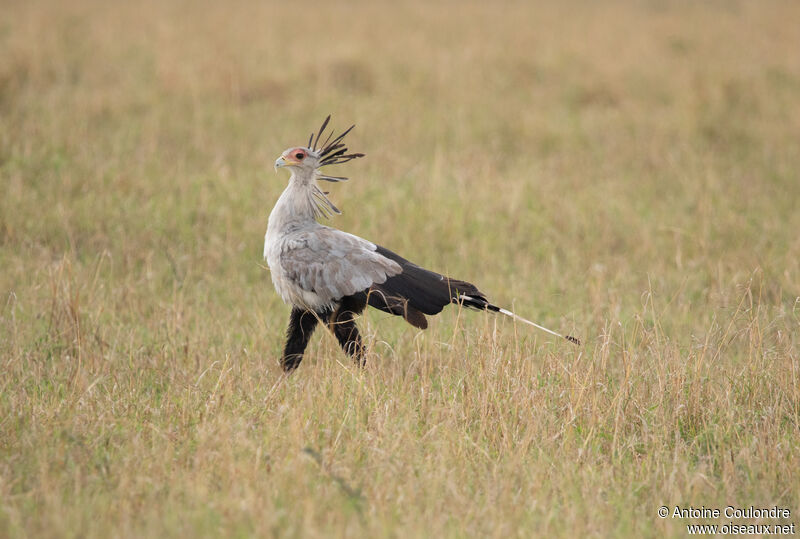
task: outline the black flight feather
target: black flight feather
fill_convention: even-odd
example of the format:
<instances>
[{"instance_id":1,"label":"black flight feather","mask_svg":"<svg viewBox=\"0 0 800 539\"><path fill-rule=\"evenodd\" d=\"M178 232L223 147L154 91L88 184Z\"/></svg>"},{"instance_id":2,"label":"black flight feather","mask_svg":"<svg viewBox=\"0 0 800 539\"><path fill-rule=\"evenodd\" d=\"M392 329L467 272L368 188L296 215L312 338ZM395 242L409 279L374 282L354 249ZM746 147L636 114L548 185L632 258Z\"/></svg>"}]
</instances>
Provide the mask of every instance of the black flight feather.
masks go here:
<instances>
[{"instance_id":1,"label":"black flight feather","mask_svg":"<svg viewBox=\"0 0 800 539\"><path fill-rule=\"evenodd\" d=\"M376 251L383 256L395 261L401 266L403 272L389 278L381 284L374 284L365 292L367 303L371 306L388 313L401 316L413 326L424 330L427 326L425 315L436 315L447 305L453 303L468 308L505 314L524 321L557 336L562 337L574 344L580 345L580 340L570 335L561 335L521 318L516 315L489 302L486 296L472 283L455 279L424 269L383 247L377 246Z\"/></svg>"},{"instance_id":2,"label":"black flight feather","mask_svg":"<svg viewBox=\"0 0 800 539\"><path fill-rule=\"evenodd\" d=\"M401 314L386 310L386 306L395 308L403 302L407 302L408 307L427 315L438 314L449 303L463 303L469 307L494 310L498 308L490 304L483 293L473 284L463 281L449 278L440 274L424 269L383 247L377 246L377 253L398 263L403 271L399 274L389 278L382 284L373 285L370 290L369 305L394 314ZM469 303L461 299L464 295L472 299Z\"/></svg>"}]
</instances>

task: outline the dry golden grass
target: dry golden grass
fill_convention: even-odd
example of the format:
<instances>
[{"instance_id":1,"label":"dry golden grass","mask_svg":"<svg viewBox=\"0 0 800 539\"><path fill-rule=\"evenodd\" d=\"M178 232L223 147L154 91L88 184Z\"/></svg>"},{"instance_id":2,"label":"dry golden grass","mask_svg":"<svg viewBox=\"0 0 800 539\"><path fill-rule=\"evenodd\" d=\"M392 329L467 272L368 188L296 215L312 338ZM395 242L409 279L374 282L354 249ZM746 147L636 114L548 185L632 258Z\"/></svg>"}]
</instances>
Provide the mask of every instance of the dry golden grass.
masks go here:
<instances>
[{"instance_id":1,"label":"dry golden grass","mask_svg":"<svg viewBox=\"0 0 800 539\"><path fill-rule=\"evenodd\" d=\"M800 211L800 25L800 3L757 2L500 3L210 3L6 2L0 20L0 536L486 536L685 535L685 521L657 518L659 505L788 507L795 523L800 509ZM272 173L271 163L286 146L301 143L330 111L338 128L357 122L350 146L368 158L346 165L351 183L333 187L332 198L345 212L334 225L375 240L426 266L477 282L494 299L541 323L583 337L581 349L484 314L448 309L423 333L378 313L362 321L371 349L367 368L355 369L323 331L316 336L298 373L283 379L278 361L287 314L259 261L266 217L287 178Z\"/></svg>"}]
</instances>

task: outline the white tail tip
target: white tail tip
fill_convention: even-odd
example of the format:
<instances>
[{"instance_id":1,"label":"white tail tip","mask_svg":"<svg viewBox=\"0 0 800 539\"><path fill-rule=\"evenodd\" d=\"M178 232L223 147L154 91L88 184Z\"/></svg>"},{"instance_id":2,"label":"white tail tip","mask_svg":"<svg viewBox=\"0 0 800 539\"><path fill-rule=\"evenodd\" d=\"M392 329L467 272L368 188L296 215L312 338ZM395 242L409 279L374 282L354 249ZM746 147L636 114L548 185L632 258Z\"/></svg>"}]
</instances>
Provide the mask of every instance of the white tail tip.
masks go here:
<instances>
[{"instance_id":1,"label":"white tail tip","mask_svg":"<svg viewBox=\"0 0 800 539\"><path fill-rule=\"evenodd\" d=\"M516 320L525 323L548 333L555 336L565 339L577 345L581 344L580 340L572 336L568 335L563 335L537 324L518 315L504 308L500 308L499 312Z\"/></svg>"}]
</instances>

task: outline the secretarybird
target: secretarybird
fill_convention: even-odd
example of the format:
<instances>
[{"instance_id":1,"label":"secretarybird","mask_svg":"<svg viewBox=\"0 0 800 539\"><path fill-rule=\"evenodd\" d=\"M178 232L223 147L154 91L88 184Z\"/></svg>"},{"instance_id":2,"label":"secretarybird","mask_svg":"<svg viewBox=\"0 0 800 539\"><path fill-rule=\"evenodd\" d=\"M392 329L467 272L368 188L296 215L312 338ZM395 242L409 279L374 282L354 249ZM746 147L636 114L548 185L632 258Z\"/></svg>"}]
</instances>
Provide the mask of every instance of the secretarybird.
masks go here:
<instances>
[{"instance_id":1,"label":"secretarybird","mask_svg":"<svg viewBox=\"0 0 800 539\"><path fill-rule=\"evenodd\" d=\"M428 327L425 315L436 315L447 305L453 303L471 308L501 313L577 344L576 338L559 334L492 304L476 286L468 282L447 277L420 267L391 251L354 235L319 224L316 219L341 213L317 185L318 180L340 182L348 178L326 174L321 167L339 164L362 157L362 153L348 153L344 138L354 126L334 137L332 130L323 143L319 143L330 119L328 115L317 133L309 138L308 147L290 147L275 161L275 169L286 166L291 172L288 185L279 198L268 219L264 250L274 286L284 301L292 306L286 342L282 357L282 367L286 372L298 368L313 331L319 322L327 323L343 349L361 365L364 361L364 348L354 319L367 305L404 318L410 324L421 329Z\"/></svg>"}]
</instances>

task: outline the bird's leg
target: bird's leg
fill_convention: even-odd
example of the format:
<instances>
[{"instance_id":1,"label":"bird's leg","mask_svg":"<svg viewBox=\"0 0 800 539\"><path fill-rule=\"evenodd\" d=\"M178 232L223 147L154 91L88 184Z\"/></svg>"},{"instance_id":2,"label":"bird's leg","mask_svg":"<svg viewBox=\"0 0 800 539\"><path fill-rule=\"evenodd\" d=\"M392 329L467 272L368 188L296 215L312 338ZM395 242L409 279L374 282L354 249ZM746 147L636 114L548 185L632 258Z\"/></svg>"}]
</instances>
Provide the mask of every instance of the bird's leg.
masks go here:
<instances>
[{"instance_id":1,"label":"bird's leg","mask_svg":"<svg viewBox=\"0 0 800 539\"><path fill-rule=\"evenodd\" d=\"M290 320L287 332L287 338L281 362L284 371L289 372L297 368L302 360L304 352L321 316L312 311L293 308L290 316Z\"/></svg>"},{"instance_id":2,"label":"bird's leg","mask_svg":"<svg viewBox=\"0 0 800 539\"><path fill-rule=\"evenodd\" d=\"M330 327L344 351L349 355L361 366L365 365L364 349L361 337L355 322L355 317L361 313L366 305L366 297L348 296L341 300L340 304L331 317L330 322Z\"/></svg>"}]
</instances>

